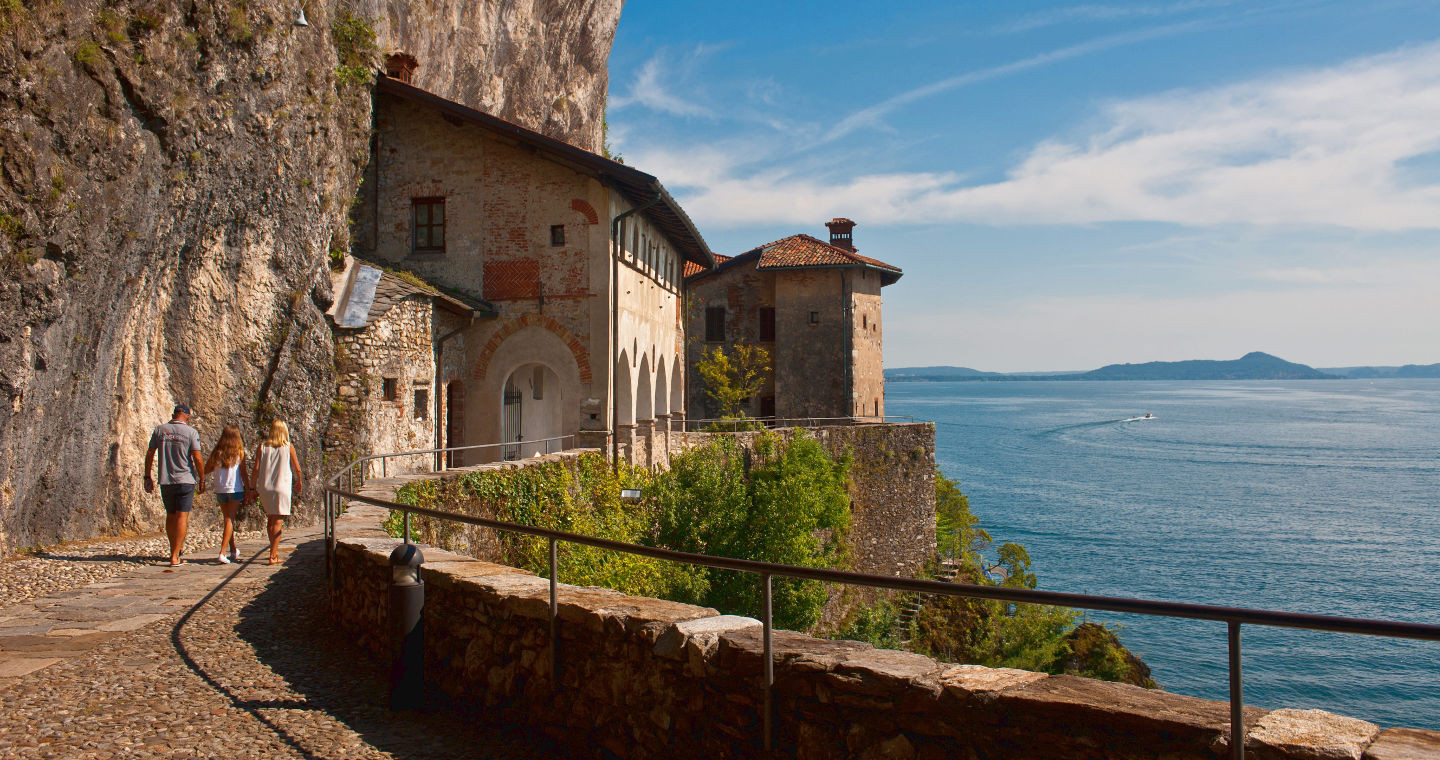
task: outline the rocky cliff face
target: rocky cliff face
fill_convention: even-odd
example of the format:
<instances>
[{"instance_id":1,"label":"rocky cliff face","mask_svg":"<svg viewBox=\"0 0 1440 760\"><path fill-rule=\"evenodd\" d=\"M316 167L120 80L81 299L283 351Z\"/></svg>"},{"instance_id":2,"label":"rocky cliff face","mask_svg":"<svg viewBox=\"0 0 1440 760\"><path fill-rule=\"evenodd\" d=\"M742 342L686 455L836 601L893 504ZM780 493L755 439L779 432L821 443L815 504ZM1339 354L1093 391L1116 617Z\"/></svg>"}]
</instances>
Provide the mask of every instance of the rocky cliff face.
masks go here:
<instances>
[{"instance_id":1,"label":"rocky cliff face","mask_svg":"<svg viewBox=\"0 0 1440 760\"><path fill-rule=\"evenodd\" d=\"M149 432L179 399L195 406L204 443L212 444L224 423L239 423L252 446L258 424L274 414L290 422L312 497L322 469L320 445L333 391L333 347L323 312L332 299L326 267L329 252L347 246L347 212L365 162L370 118L369 88L361 75L383 52L405 51L421 61L415 83L587 148L599 148L608 51L619 12L619 0L437 2L414 8L404 1L303 2L310 26L293 25L300 3L275 0L88 2L39 1L0 5L0 449L0 552L40 542L156 527L161 515L157 497L144 495L139 480Z\"/></svg>"}]
</instances>

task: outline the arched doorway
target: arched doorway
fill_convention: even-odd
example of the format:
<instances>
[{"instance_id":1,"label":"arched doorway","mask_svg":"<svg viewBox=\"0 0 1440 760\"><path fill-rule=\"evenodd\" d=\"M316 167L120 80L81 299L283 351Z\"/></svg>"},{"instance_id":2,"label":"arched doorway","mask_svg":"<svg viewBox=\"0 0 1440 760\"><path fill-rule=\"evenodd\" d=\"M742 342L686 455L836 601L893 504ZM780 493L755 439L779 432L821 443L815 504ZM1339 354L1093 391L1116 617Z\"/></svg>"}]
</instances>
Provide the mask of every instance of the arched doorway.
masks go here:
<instances>
[{"instance_id":1,"label":"arched doorway","mask_svg":"<svg viewBox=\"0 0 1440 760\"><path fill-rule=\"evenodd\" d=\"M546 440L564 435L559 376L545 364L529 363L518 367L506 378L502 393L502 441L507 444L503 450L503 459L511 460L547 453ZM556 450L552 443L549 449Z\"/></svg>"}]
</instances>

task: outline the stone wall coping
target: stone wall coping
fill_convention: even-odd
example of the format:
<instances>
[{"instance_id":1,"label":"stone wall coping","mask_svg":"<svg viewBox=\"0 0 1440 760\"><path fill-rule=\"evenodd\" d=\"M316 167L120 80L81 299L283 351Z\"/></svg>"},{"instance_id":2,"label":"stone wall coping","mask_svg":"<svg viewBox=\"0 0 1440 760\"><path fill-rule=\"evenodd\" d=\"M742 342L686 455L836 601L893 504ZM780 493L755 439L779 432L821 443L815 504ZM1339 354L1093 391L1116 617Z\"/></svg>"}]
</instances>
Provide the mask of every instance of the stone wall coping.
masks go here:
<instances>
[{"instance_id":1,"label":"stone wall coping","mask_svg":"<svg viewBox=\"0 0 1440 760\"><path fill-rule=\"evenodd\" d=\"M1400 728L1390 728L1382 731L1378 737L1367 749L1364 755L1365 760L1433 760L1440 756L1440 732Z\"/></svg>"},{"instance_id":2,"label":"stone wall coping","mask_svg":"<svg viewBox=\"0 0 1440 760\"><path fill-rule=\"evenodd\" d=\"M772 631L777 695L819 702L819 709L892 711L897 725L932 735L959 737L976 726L990 726L997 742L1025 755L1027 741L1058 733L1107 757L1104 748L1118 741L1162 756L1197 757L1224 753L1229 743L1229 704L1082 677L944 663L915 653L878 649L864 642L822 639L791 631ZM640 640L656 658L682 662L686 677L748 680L758 677L764 659L761 622L699 606L623 594L614 590L558 583L559 615L571 630ZM1440 732L1379 728L1375 724L1318 710L1267 710L1246 708L1246 752L1258 760L1408 760L1440 757ZM549 618L549 581L529 572L425 546L424 579L446 593L474 598L460 604L529 619ZM356 504L335 520L337 543L374 563L388 563L389 552L400 542L375 528L388 514L384 508ZM1051 746L1038 755L1053 756Z\"/></svg>"}]
</instances>

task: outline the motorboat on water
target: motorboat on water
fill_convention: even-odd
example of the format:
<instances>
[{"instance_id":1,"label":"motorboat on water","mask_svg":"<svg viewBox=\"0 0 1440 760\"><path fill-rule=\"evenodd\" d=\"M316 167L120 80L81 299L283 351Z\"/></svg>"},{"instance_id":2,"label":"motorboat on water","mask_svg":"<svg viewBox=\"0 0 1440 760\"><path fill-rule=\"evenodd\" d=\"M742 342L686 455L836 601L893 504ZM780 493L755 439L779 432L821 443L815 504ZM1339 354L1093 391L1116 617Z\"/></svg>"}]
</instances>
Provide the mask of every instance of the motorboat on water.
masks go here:
<instances>
[{"instance_id":1,"label":"motorboat on water","mask_svg":"<svg viewBox=\"0 0 1440 760\"><path fill-rule=\"evenodd\" d=\"M1159 419L1147 411L1143 416L1132 417L1122 420L1123 422L1140 421Z\"/></svg>"}]
</instances>

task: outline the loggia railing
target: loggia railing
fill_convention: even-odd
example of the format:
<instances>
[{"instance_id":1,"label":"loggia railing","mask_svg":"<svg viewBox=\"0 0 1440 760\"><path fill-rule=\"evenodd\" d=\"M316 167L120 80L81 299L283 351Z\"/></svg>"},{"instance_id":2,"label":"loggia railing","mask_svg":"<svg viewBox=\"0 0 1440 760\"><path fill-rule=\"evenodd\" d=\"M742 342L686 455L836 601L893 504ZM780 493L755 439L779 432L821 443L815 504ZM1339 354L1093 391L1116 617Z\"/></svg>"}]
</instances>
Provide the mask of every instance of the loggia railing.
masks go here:
<instances>
[{"instance_id":1,"label":"loggia railing","mask_svg":"<svg viewBox=\"0 0 1440 760\"><path fill-rule=\"evenodd\" d=\"M549 561L551 681L558 689L560 657L558 630L558 543L564 542L673 562L757 574L761 587L761 616L763 643L763 746L769 751L774 745L772 578L778 577L863 586L909 592L1154 616L1222 622L1227 626L1229 659L1230 755L1233 760L1244 759L1244 735L1241 625L1255 625L1440 642L1440 625L1357 618L1027 589L987 586L822 569L682 552L415 506L364 495L339 487L341 476L352 468L348 467L325 485L327 555L333 551L335 519L345 499L401 511L405 516L405 542L409 543L409 518L412 514L545 538L549 543Z\"/></svg>"}]
</instances>

